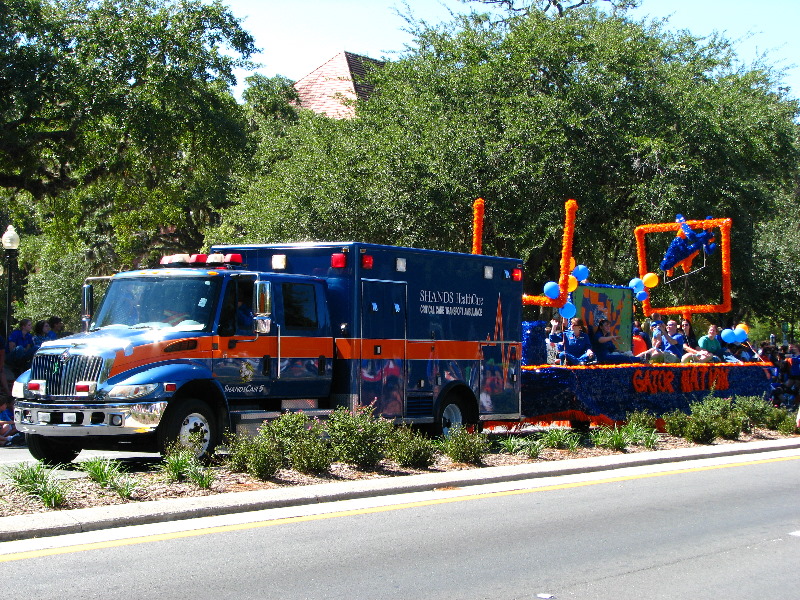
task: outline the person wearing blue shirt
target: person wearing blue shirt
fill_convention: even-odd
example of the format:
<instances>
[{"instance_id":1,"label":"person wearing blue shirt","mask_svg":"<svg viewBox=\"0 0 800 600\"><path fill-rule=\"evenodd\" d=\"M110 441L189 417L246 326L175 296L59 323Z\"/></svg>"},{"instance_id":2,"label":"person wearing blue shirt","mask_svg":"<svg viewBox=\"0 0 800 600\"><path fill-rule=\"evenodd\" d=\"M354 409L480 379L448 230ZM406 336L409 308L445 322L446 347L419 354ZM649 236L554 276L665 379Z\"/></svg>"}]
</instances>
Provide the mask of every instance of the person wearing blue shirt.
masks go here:
<instances>
[{"instance_id":1,"label":"person wearing blue shirt","mask_svg":"<svg viewBox=\"0 0 800 600\"><path fill-rule=\"evenodd\" d=\"M623 353L619 351L615 343L621 336L613 334L610 321L607 319L602 319L598 322L597 329L593 337L594 348L598 363L603 364L620 364L636 362L641 362L641 359Z\"/></svg>"},{"instance_id":2,"label":"person wearing blue shirt","mask_svg":"<svg viewBox=\"0 0 800 600\"><path fill-rule=\"evenodd\" d=\"M595 358L594 352L591 348L591 342L588 335L583 331L584 325L581 319L577 318L572 318L570 322L570 329L562 332L554 332L550 334L549 339L552 342L558 344L559 358L562 364L571 365L581 365L591 361Z\"/></svg>"}]
</instances>

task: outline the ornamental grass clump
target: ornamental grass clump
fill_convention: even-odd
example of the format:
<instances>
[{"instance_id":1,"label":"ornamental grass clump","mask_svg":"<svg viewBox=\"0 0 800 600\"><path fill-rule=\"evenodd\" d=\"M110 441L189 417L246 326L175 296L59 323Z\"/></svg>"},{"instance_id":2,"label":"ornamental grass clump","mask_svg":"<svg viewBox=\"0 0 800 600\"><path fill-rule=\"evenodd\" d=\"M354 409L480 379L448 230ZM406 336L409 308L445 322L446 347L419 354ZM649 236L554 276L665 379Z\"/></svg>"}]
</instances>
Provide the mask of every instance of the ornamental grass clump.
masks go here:
<instances>
[{"instance_id":1,"label":"ornamental grass clump","mask_svg":"<svg viewBox=\"0 0 800 600\"><path fill-rule=\"evenodd\" d=\"M353 464L364 469L374 469L385 456L394 425L389 421L382 418L375 418L372 407L358 407L352 412L344 407L339 407L331 414L326 423L325 427L335 458L342 462Z\"/></svg>"},{"instance_id":2,"label":"ornamental grass clump","mask_svg":"<svg viewBox=\"0 0 800 600\"><path fill-rule=\"evenodd\" d=\"M555 428L548 430L542 434L541 441L544 447L556 449L567 449L574 452L581 446L582 438L579 432L567 429Z\"/></svg>"},{"instance_id":3,"label":"ornamental grass clump","mask_svg":"<svg viewBox=\"0 0 800 600\"><path fill-rule=\"evenodd\" d=\"M436 446L433 441L412 428L407 426L401 426L396 428L390 438L387 451L387 456L396 462L399 466L423 469L430 467L436 459Z\"/></svg>"},{"instance_id":4,"label":"ornamental grass clump","mask_svg":"<svg viewBox=\"0 0 800 600\"><path fill-rule=\"evenodd\" d=\"M485 434L476 432L471 433L462 425L458 425L451 428L448 435L440 441L440 446L443 453L455 462L479 465L482 463L483 458L490 450L491 445L488 436Z\"/></svg>"},{"instance_id":5,"label":"ornamental grass clump","mask_svg":"<svg viewBox=\"0 0 800 600\"><path fill-rule=\"evenodd\" d=\"M100 485L112 490L122 498L126 499L130 499L138 486L136 479L126 475L122 469L119 462L100 457L92 457L80 464L80 469L87 473L88 477Z\"/></svg>"},{"instance_id":6,"label":"ornamental grass clump","mask_svg":"<svg viewBox=\"0 0 800 600\"><path fill-rule=\"evenodd\" d=\"M58 508L65 505L71 486L67 481L57 479L53 469L48 468L42 461L34 463L21 463L3 468L3 474L10 481L13 488L27 495L39 498L48 508Z\"/></svg>"},{"instance_id":7,"label":"ornamental grass clump","mask_svg":"<svg viewBox=\"0 0 800 600\"><path fill-rule=\"evenodd\" d=\"M602 426L590 432L590 439L595 446L601 448L607 448L612 450L621 451L625 450L628 445L628 438L623 430L618 427Z\"/></svg>"}]
</instances>

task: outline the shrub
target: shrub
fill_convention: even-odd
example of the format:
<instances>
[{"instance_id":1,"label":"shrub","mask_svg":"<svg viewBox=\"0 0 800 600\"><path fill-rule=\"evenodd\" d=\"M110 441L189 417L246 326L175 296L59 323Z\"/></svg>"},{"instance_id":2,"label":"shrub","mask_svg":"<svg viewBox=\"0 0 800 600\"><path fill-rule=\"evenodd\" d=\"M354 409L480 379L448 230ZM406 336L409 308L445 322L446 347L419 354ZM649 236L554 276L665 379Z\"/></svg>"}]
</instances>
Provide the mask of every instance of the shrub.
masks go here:
<instances>
[{"instance_id":1,"label":"shrub","mask_svg":"<svg viewBox=\"0 0 800 600\"><path fill-rule=\"evenodd\" d=\"M668 434L678 437L684 437L689 420L689 416L685 413L677 409L669 413L664 415L665 429Z\"/></svg>"},{"instance_id":2,"label":"shrub","mask_svg":"<svg viewBox=\"0 0 800 600\"><path fill-rule=\"evenodd\" d=\"M766 424L769 415L773 408L771 403L758 396L744 396L735 398L735 409L742 415L743 421L743 427L745 431L751 431L754 427Z\"/></svg>"},{"instance_id":3,"label":"shrub","mask_svg":"<svg viewBox=\"0 0 800 600\"><path fill-rule=\"evenodd\" d=\"M328 434L335 458L343 462L354 464L361 468L374 468L384 458L393 427L390 421L380 418L374 418L372 407L358 407L352 412L344 407L339 407L331 415L325 425L325 429Z\"/></svg>"},{"instance_id":4,"label":"shrub","mask_svg":"<svg viewBox=\"0 0 800 600\"><path fill-rule=\"evenodd\" d=\"M449 435L441 440L441 448L443 452L455 462L473 464L481 464L483 457L490 450L490 443L487 435L482 433L471 433L464 428L463 425L457 425L450 429Z\"/></svg>"},{"instance_id":5,"label":"shrub","mask_svg":"<svg viewBox=\"0 0 800 600\"><path fill-rule=\"evenodd\" d=\"M716 437L716 432L712 423L705 419L692 417L688 419L684 430L683 437L695 443L706 444L711 444Z\"/></svg>"},{"instance_id":6,"label":"shrub","mask_svg":"<svg viewBox=\"0 0 800 600\"><path fill-rule=\"evenodd\" d=\"M390 439L388 448L387 455L401 466L416 468L429 468L436 459L436 447L432 441L410 427L403 426L396 429Z\"/></svg>"},{"instance_id":7,"label":"shrub","mask_svg":"<svg viewBox=\"0 0 800 600\"><path fill-rule=\"evenodd\" d=\"M322 473L329 470L332 460L332 455L329 443L321 435L321 433L316 426L292 442L289 450L288 457L289 466L295 470L304 473Z\"/></svg>"},{"instance_id":8,"label":"shrub","mask_svg":"<svg viewBox=\"0 0 800 600\"><path fill-rule=\"evenodd\" d=\"M274 477L286 461L279 441L273 434L267 422L259 428L258 433L251 438L244 451L246 472L254 477L264 480Z\"/></svg>"},{"instance_id":9,"label":"shrub","mask_svg":"<svg viewBox=\"0 0 800 600\"><path fill-rule=\"evenodd\" d=\"M184 480L197 461L195 453L191 448L176 442L167 447L158 471L170 482L176 482Z\"/></svg>"},{"instance_id":10,"label":"shrub","mask_svg":"<svg viewBox=\"0 0 800 600\"><path fill-rule=\"evenodd\" d=\"M772 430L778 430L781 425L787 418L792 416L790 412L783 408L776 407L772 406L766 416L764 426Z\"/></svg>"},{"instance_id":11,"label":"shrub","mask_svg":"<svg viewBox=\"0 0 800 600\"><path fill-rule=\"evenodd\" d=\"M787 411L787 413L784 419L778 423L777 430L780 433L786 435L792 435L798 432L798 429L796 425L796 417Z\"/></svg>"}]
</instances>

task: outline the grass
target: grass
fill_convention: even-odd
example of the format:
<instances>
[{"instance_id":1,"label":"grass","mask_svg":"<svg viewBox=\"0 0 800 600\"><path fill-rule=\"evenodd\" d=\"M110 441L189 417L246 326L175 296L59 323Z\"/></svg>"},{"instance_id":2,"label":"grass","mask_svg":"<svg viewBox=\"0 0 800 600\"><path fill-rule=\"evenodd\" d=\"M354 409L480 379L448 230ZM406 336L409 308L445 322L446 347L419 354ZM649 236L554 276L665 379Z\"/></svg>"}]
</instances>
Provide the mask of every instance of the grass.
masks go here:
<instances>
[{"instance_id":1,"label":"grass","mask_svg":"<svg viewBox=\"0 0 800 600\"><path fill-rule=\"evenodd\" d=\"M48 508L58 508L66 504L67 496L71 487L68 481L57 479L54 474L54 470L48 467L42 462L22 463L3 468L3 473L9 480L13 488L25 494L39 498Z\"/></svg>"},{"instance_id":2,"label":"grass","mask_svg":"<svg viewBox=\"0 0 800 600\"><path fill-rule=\"evenodd\" d=\"M104 487L109 488L123 498L130 499L138 486L138 482L133 478L126 475L122 469L119 462L105 458L97 457L93 457L81 463L80 468L87 473L88 477L93 481Z\"/></svg>"}]
</instances>

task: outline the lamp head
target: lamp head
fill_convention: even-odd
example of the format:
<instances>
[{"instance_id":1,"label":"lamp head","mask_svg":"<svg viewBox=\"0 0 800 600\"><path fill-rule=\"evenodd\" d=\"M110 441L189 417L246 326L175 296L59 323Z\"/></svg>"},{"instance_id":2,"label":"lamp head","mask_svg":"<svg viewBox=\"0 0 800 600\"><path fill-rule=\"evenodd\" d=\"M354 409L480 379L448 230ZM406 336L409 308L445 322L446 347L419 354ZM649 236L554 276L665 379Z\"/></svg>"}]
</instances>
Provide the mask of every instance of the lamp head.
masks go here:
<instances>
[{"instance_id":1,"label":"lamp head","mask_svg":"<svg viewBox=\"0 0 800 600\"><path fill-rule=\"evenodd\" d=\"M5 250L17 250L20 243L20 239L13 225L9 225L6 231L2 236L2 245Z\"/></svg>"}]
</instances>

